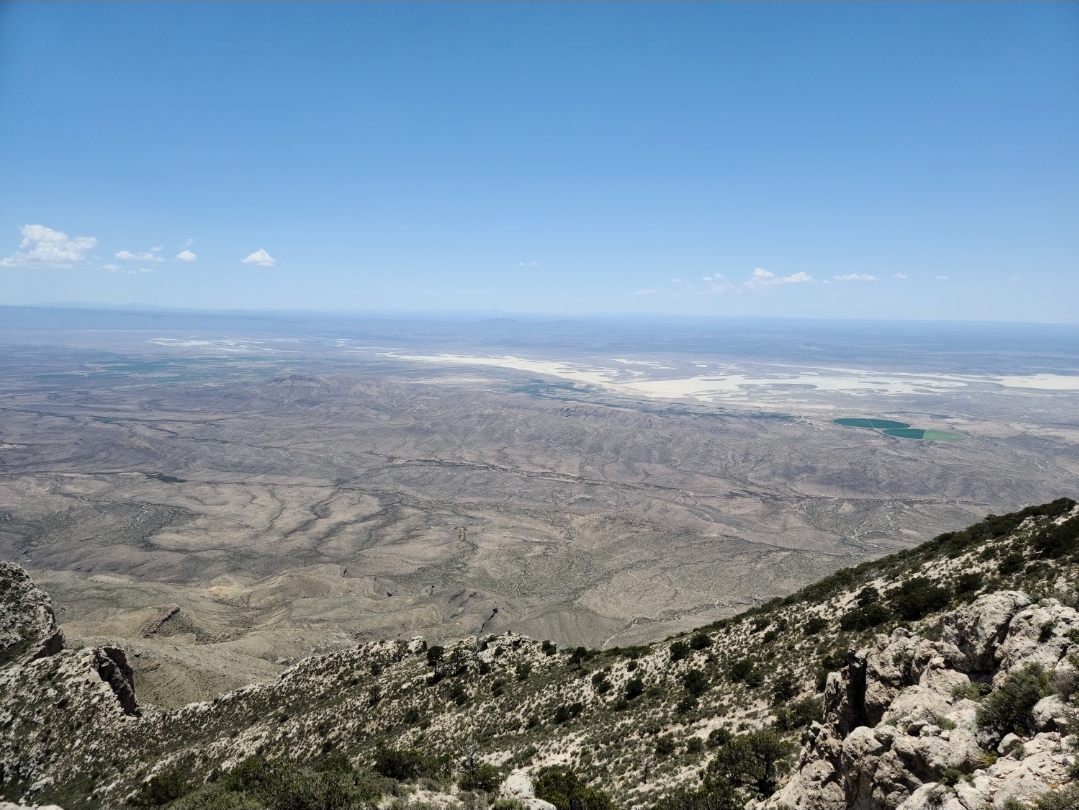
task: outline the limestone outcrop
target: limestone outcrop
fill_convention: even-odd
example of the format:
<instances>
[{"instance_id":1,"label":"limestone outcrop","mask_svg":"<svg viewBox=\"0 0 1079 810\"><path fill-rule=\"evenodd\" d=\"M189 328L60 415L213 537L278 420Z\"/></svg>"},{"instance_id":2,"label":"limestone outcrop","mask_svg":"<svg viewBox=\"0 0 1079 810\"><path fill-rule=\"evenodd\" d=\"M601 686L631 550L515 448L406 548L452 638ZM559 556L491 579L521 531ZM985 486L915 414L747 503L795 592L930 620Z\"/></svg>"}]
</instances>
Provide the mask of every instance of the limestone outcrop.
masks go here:
<instances>
[{"instance_id":1,"label":"limestone outcrop","mask_svg":"<svg viewBox=\"0 0 1079 810\"><path fill-rule=\"evenodd\" d=\"M552 804L535 796L533 785L528 774L520 770L514 770L502 784L499 791L502 798L518 801L530 810L557 810Z\"/></svg>"},{"instance_id":2,"label":"limestone outcrop","mask_svg":"<svg viewBox=\"0 0 1079 810\"><path fill-rule=\"evenodd\" d=\"M1079 613L1051 598L1035 604L1024 592L1006 591L987 595L944 616L940 641L922 638L901 627L888 636L878 636L874 647L850 650L846 667L827 676L824 723L813 723L793 778L766 803L772 807L784 805L801 810L917 810L929 806L957 810L980 810L1003 807L1010 797L1026 802L1070 783L1069 768L1075 763L1074 738L1068 736L1076 711L1066 702L1077 682L1074 660L1079 650ZM1002 687L1010 674L1034 663L1059 692L1042 698L1027 715L1027 728L1002 731L979 721L979 696L991 687Z\"/></svg>"},{"instance_id":3,"label":"limestone outcrop","mask_svg":"<svg viewBox=\"0 0 1079 810\"><path fill-rule=\"evenodd\" d=\"M25 662L57 654L64 649L64 635L57 625L50 597L43 591L36 587L25 570L17 564L0 561L0 667L12 664Z\"/></svg>"}]
</instances>

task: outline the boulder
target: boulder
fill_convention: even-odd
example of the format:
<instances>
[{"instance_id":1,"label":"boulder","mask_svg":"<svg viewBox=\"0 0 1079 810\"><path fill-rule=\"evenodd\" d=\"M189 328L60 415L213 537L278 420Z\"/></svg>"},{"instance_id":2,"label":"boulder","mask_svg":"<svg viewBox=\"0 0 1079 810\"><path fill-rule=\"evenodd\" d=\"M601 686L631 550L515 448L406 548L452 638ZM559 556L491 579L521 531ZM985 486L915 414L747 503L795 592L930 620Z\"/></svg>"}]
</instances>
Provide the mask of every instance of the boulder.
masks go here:
<instances>
[{"instance_id":1,"label":"boulder","mask_svg":"<svg viewBox=\"0 0 1079 810\"><path fill-rule=\"evenodd\" d=\"M1048 599L1037 605L1031 605L1016 613L1007 629L1007 638L997 647L996 658L1000 671L994 680L1001 679L1012 668L1030 663L1039 663L1046 669L1053 669L1065 656L1072 643L1066 636L1069 631L1079 628L1079 615L1073 608L1062 605L1055 599Z\"/></svg>"},{"instance_id":2,"label":"boulder","mask_svg":"<svg viewBox=\"0 0 1079 810\"><path fill-rule=\"evenodd\" d=\"M1021 610L1031 604L1030 598L1020 591L1000 591L981 597L971 604L946 615L943 620L942 639L951 664L957 670L963 672L989 672L995 669L997 648L1003 640L1013 617Z\"/></svg>"},{"instance_id":3,"label":"boulder","mask_svg":"<svg viewBox=\"0 0 1079 810\"><path fill-rule=\"evenodd\" d=\"M530 810L556 810L555 806L550 803L536 797L530 777L524 771L515 770L506 778L500 787L500 796L506 799L519 801Z\"/></svg>"},{"instance_id":4,"label":"boulder","mask_svg":"<svg viewBox=\"0 0 1079 810\"><path fill-rule=\"evenodd\" d=\"M1039 701L1031 711L1035 729L1039 732L1054 731L1067 731L1069 719L1069 712L1065 704L1058 695L1051 695Z\"/></svg>"}]
</instances>

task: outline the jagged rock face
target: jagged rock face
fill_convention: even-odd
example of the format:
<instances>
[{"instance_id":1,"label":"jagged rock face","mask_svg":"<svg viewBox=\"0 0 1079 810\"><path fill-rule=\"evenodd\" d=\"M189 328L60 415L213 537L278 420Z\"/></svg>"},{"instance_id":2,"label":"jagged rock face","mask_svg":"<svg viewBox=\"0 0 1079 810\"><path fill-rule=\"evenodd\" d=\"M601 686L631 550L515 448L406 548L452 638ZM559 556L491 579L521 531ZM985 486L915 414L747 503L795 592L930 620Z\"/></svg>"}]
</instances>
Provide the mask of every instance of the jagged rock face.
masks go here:
<instances>
[{"instance_id":1,"label":"jagged rock face","mask_svg":"<svg viewBox=\"0 0 1079 810\"><path fill-rule=\"evenodd\" d=\"M48 595L36 587L25 570L16 564L0 561L0 667L54 655L64 648L63 632L57 626L51 600Z\"/></svg>"},{"instance_id":2,"label":"jagged rock face","mask_svg":"<svg viewBox=\"0 0 1079 810\"><path fill-rule=\"evenodd\" d=\"M926 640L900 628L889 637L879 636L873 648L849 651L847 667L829 675L825 696L825 723L813 725L794 777L767 803L807 810L912 810L929 806L951 807L955 810L979 810L987 806L1001 807L1010 796L1026 801L1070 779L1067 772L1072 759L1065 751L1071 740L1062 741L1071 711L1057 695L1042 699L1031 714L1038 733L1020 746L1018 738L1001 747L1012 754L996 760L985 751L999 743L977 725L977 704L963 695L973 681L1002 683L1010 671L1033 661L1059 674L1072 668L1065 658L1079 649L1067 632L1079 626L1079 613L1050 598L1035 606L1023 592L997 592L945 616L941 641ZM944 773L952 769L973 775L970 781L961 780L947 795L939 782Z\"/></svg>"}]
</instances>

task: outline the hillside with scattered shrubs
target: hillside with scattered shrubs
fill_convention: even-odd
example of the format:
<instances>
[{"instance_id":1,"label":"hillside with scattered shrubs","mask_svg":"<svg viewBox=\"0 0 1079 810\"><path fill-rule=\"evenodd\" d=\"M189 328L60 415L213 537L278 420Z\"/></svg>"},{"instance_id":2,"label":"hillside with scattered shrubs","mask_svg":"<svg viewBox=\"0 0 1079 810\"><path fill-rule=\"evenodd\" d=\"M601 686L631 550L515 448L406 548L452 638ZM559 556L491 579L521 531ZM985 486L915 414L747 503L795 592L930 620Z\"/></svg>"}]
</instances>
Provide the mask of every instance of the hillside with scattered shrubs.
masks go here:
<instances>
[{"instance_id":1,"label":"hillside with scattered shrubs","mask_svg":"<svg viewBox=\"0 0 1079 810\"><path fill-rule=\"evenodd\" d=\"M429 647L422 639L372 642L298 662L272 684L247 686L211 701L168 711L121 698L132 680L121 650L66 650L31 660L14 660L0 671L0 796L9 800L76 808L119 807L326 809L393 807L519 810L549 804L560 810L605 810L617 807L668 810L730 810L751 806L848 807L844 773L834 775L833 805L813 805L805 773L829 727L841 742L873 724L856 697L837 697L843 678L857 682L860 650L885 650L898 674L884 683L896 702L938 668L917 658L945 648L963 610L981 609L993 593L1021 593L1028 606L1051 605L1074 612L1079 564L1079 510L1073 500L1060 499L937 537L921 546L835 573L796 593L655 645L602 650L558 649L549 642L506 633ZM1074 739L1066 725L1075 691L1064 670L1079 670L1079 630L1060 618L1036 630L1061 657L1029 668L969 670L934 727L970 725L978 748L944 777L931 767L893 795L906 801L927 783L941 788L926 801L959 801L955 786L986 770L1008 733L1022 741L1036 738L1032 709L1053 694L1061 705L1055 745L1067 757ZM1015 807L1054 808L1053 797L1072 795L1070 771L1050 790L1015 799ZM536 798L500 796L500 788L514 771L530 776ZM947 719L959 700L972 719ZM857 806L895 808L903 802L883 799ZM848 724L842 712L864 715Z\"/></svg>"}]
</instances>

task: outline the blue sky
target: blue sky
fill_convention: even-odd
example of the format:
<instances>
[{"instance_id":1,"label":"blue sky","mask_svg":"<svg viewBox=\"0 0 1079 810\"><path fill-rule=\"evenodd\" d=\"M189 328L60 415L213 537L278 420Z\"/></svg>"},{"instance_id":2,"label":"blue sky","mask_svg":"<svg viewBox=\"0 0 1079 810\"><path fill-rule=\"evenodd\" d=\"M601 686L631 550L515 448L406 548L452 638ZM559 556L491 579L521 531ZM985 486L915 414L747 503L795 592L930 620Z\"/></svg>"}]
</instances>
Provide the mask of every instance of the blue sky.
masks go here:
<instances>
[{"instance_id":1,"label":"blue sky","mask_svg":"<svg viewBox=\"0 0 1079 810\"><path fill-rule=\"evenodd\" d=\"M208 308L435 310L1079 321L1079 4L292 4L77 4L0 4L0 303L91 302Z\"/></svg>"}]
</instances>

